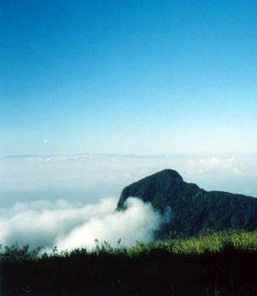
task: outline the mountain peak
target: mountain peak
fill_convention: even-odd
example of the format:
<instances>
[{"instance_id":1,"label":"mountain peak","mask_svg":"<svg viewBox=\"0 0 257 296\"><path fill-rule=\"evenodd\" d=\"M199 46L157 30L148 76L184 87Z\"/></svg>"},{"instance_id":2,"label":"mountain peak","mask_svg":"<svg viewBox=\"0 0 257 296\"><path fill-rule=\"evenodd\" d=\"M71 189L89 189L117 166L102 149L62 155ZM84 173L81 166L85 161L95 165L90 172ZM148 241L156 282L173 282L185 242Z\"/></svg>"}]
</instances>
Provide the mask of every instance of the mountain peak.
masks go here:
<instances>
[{"instance_id":1,"label":"mountain peak","mask_svg":"<svg viewBox=\"0 0 257 296\"><path fill-rule=\"evenodd\" d=\"M150 177L154 178L159 176L164 177L168 177L176 179L181 179L182 182L183 180L183 179L181 175L176 171L171 169L165 169L163 170L158 172L150 176L146 177L146 178Z\"/></svg>"},{"instance_id":2,"label":"mountain peak","mask_svg":"<svg viewBox=\"0 0 257 296\"><path fill-rule=\"evenodd\" d=\"M159 172L155 173L140 180L124 188L121 195L117 208L118 209L126 208L124 204L128 197L137 197L141 199L145 202L150 202L154 204L158 209L162 210L163 208L161 202L157 207L157 200L155 197L156 195L160 196L159 192L163 196L169 195L173 195L184 188L185 183L179 173L174 170L170 169L166 169Z\"/></svg>"},{"instance_id":3,"label":"mountain peak","mask_svg":"<svg viewBox=\"0 0 257 296\"><path fill-rule=\"evenodd\" d=\"M154 208L162 213L169 207L174 216L169 225L165 226L164 233L175 232L180 235L186 236L195 234L204 229L212 229L216 231L224 230L233 228L236 229L246 229L251 230L257 228L257 199L253 197L237 194L233 194L228 192L212 191L209 192L203 189L199 188L196 184L184 182L179 173L171 169L166 169L146 177L124 188L122 192L117 206L117 210L122 210L126 208L126 200L130 197L136 197L140 199L144 202L150 202Z\"/></svg>"}]
</instances>

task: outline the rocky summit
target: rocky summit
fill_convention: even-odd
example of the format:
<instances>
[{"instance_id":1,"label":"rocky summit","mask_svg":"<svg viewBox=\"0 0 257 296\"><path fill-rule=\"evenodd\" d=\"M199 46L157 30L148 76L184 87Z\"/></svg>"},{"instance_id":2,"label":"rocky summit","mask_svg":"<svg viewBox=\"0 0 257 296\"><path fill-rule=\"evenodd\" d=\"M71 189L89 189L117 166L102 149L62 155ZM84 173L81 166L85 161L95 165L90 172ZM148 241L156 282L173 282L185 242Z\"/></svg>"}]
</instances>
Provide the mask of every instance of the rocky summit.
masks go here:
<instances>
[{"instance_id":1,"label":"rocky summit","mask_svg":"<svg viewBox=\"0 0 257 296\"><path fill-rule=\"evenodd\" d=\"M122 192L117 206L117 210L126 210L126 200L130 197L136 197L144 201L152 204L152 206L162 214L169 213L170 217L169 222L165 223L160 231L159 236L164 237L181 237L194 235L204 230L210 230L217 231L233 229L241 229L252 230L257 229L257 198L240 194L233 194L228 192L216 191L207 191L198 187L196 184L184 182L181 176L175 170L167 169L142 179L124 188Z\"/></svg>"}]
</instances>

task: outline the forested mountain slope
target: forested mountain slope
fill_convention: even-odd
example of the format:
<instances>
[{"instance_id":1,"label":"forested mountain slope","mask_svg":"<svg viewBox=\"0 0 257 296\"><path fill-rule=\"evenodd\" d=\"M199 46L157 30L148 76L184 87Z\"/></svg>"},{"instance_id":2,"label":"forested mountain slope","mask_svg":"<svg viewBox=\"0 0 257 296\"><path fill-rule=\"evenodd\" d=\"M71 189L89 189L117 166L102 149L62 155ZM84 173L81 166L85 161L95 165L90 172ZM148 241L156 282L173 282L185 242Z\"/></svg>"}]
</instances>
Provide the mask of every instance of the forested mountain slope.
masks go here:
<instances>
[{"instance_id":1,"label":"forested mountain slope","mask_svg":"<svg viewBox=\"0 0 257 296\"><path fill-rule=\"evenodd\" d=\"M174 170L167 169L142 179L124 188L122 192L117 206L117 210L121 210L126 208L126 200L130 197L135 197L139 198L145 202L150 202L154 208L158 210L163 214L170 213L170 221L162 226L159 236L188 236L196 234L202 230L207 229L218 231L229 229L243 229L252 230L257 228L257 198L244 195L218 191L207 191L200 188L195 184L184 182L181 176Z\"/></svg>"}]
</instances>

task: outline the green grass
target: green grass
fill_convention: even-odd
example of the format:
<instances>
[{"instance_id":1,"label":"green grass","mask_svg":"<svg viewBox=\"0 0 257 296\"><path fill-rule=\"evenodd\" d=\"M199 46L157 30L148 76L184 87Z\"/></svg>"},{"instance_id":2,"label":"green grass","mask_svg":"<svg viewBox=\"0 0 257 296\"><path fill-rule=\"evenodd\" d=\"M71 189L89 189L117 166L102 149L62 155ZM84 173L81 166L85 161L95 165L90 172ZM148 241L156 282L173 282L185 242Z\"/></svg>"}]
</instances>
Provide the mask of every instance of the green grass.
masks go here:
<instances>
[{"instance_id":1,"label":"green grass","mask_svg":"<svg viewBox=\"0 0 257 296\"><path fill-rule=\"evenodd\" d=\"M186 238L174 240L170 240L158 241L151 245L146 245L142 243L139 243L132 247L128 249L128 253L131 255L142 252L148 252L153 249L160 249L168 251L173 253L180 254L201 254L206 252L215 253L222 252L227 246L231 246L235 250L248 252L257 251L257 231L250 232L246 231L231 230L231 231L214 232L212 233L207 232L203 232L197 236Z\"/></svg>"},{"instance_id":2,"label":"green grass","mask_svg":"<svg viewBox=\"0 0 257 296\"><path fill-rule=\"evenodd\" d=\"M128 295L150 296L154 295L181 296L195 295L200 296L257 296L257 231L252 232L231 230L231 231L214 233L206 231L197 236L182 239L158 241L150 245L138 242L135 246L128 248L123 247L120 241L114 248L106 242L97 244L96 248L92 251L83 248L70 251L60 252L56 249L50 254L43 254L38 250L31 251L28 246L21 247L15 246L2 248L0 255L0 285L3 291L1 295L12 296L22 296L28 295L26 291L30 290L32 295L42 296L55 295L61 296L94 295Z\"/></svg>"}]
</instances>

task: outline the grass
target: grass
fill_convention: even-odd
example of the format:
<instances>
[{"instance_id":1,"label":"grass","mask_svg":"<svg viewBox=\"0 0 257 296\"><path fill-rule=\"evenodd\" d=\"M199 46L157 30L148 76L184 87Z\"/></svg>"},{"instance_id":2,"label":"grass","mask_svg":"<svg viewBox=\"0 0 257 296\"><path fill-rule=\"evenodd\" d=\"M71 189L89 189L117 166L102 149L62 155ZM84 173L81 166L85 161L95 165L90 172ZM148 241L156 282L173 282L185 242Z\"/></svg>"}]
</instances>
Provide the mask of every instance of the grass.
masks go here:
<instances>
[{"instance_id":1,"label":"grass","mask_svg":"<svg viewBox=\"0 0 257 296\"><path fill-rule=\"evenodd\" d=\"M96 248L92 252L84 248L59 253L56 249L50 254L41 254L39 249L31 251L28 246L22 247L17 246L5 247L0 254L2 295L13 296L33 295L38 296L56 295L60 296L87 295L104 295L145 296L156 295L179 296L195 295L200 296L257 296L257 231L252 232L231 230L231 231L214 233L206 231L197 236L183 239L159 241L149 245L138 242L135 246L128 248L122 247L120 241L115 248L106 242L102 244L98 243Z\"/></svg>"},{"instance_id":2,"label":"grass","mask_svg":"<svg viewBox=\"0 0 257 296\"><path fill-rule=\"evenodd\" d=\"M200 254L208 252L211 253L218 253L223 251L227 246L231 246L235 250L247 252L257 252L257 231L250 232L242 230L243 231L235 230L230 231L214 232L203 232L196 236L191 237L182 239L158 241L151 245L147 245L140 243L128 249L129 254L132 255L139 252L148 252L153 249L160 249L177 254Z\"/></svg>"}]
</instances>

